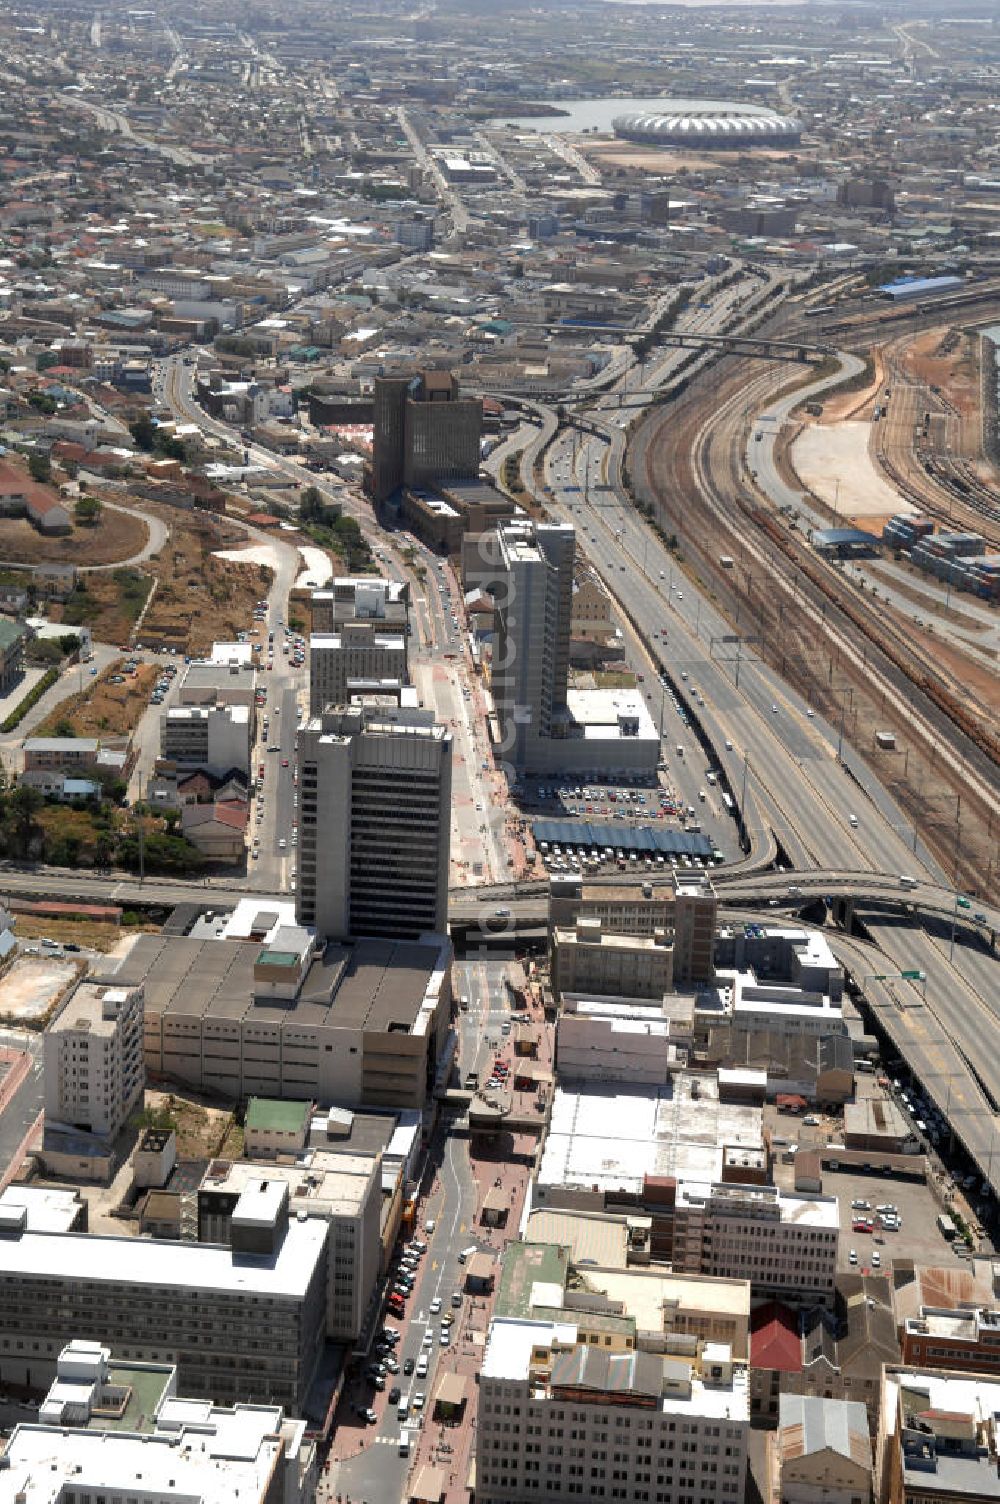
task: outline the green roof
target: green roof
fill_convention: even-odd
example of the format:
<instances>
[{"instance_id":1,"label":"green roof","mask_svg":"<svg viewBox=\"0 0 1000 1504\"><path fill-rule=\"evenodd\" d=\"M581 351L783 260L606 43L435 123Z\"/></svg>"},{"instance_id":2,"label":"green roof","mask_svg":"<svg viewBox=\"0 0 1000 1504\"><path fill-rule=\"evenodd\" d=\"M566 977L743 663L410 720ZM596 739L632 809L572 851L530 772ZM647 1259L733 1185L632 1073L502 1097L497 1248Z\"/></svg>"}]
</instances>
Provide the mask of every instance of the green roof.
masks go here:
<instances>
[{"instance_id":1,"label":"green roof","mask_svg":"<svg viewBox=\"0 0 1000 1504\"><path fill-rule=\"evenodd\" d=\"M110 1415L98 1409L92 1415L88 1428L92 1430L149 1432L154 1429L156 1414L174 1370L168 1365L131 1365L111 1362L108 1372L110 1384L130 1391L127 1403L121 1414Z\"/></svg>"},{"instance_id":2,"label":"green roof","mask_svg":"<svg viewBox=\"0 0 1000 1504\"><path fill-rule=\"evenodd\" d=\"M290 951L283 951L264 947L260 952L257 959L257 964L265 964L271 966L292 968L299 964L300 957L297 953Z\"/></svg>"},{"instance_id":3,"label":"green roof","mask_svg":"<svg viewBox=\"0 0 1000 1504\"><path fill-rule=\"evenodd\" d=\"M532 1312L532 1290L538 1284L549 1284L565 1290L569 1266L569 1249L558 1245L543 1243L527 1243L517 1242L508 1246L504 1256L500 1283L493 1314L498 1317L528 1318Z\"/></svg>"},{"instance_id":4,"label":"green roof","mask_svg":"<svg viewBox=\"0 0 1000 1504\"><path fill-rule=\"evenodd\" d=\"M246 1115L246 1126L247 1130L293 1132L302 1128L308 1119L312 1104L306 1102L271 1099L250 1098Z\"/></svg>"}]
</instances>

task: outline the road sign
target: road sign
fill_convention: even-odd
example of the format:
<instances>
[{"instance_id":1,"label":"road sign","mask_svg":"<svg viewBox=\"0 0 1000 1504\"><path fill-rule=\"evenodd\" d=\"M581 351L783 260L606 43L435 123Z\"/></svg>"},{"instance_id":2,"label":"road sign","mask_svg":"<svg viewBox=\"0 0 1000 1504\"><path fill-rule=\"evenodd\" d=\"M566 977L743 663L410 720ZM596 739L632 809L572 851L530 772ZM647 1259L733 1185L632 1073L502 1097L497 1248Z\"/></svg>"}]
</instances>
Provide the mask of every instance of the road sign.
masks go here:
<instances>
[{"instance_id":1,"label":"road sign","mask_svg":"<svg viewBox=\"0 0 1000 1504\"><path fill-rule=\"evenodd\" d=\"M924 973L918 969L906 970L901 971L900 975L902 979L913 980L919 981L924 979Z\"/></svg>"}]
</instances>

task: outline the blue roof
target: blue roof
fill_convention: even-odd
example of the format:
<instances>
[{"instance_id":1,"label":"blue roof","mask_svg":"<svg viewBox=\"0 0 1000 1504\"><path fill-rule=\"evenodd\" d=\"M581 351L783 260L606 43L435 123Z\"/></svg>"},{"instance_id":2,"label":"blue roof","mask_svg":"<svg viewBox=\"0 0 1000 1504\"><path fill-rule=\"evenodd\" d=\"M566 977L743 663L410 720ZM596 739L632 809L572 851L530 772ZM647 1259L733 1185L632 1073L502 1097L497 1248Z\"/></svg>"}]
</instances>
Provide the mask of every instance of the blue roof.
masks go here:
<instances>
[{"instance_id":1,"label":"blue roof","mask_svg":"<svg viewBox=\"0 0 1000 1504\"><path fill-rule=\"evenodd\" d=\"M541 819L533 822L533 833L536 844L543 842L569 847L604 848L608 847L638 854L688 855L705 858L711 856L714 850L713 842L703 833L685 832L674 828L659 830L647 825L631 826L606 822Z\"/></svg>"},{"instance_id":2,"label":"blue roof","mask_svg":"<svg viewBox=\"0 0 1000 1504\"><path fill-rule=\"evenodd\" d=\"M895 280L881 286L878 291L890 297L908 297L958 288L964 286L963 279L953 274L934 277L908 277Z\"/></svg>"},{"instance_id":3,"label":"blue roof","mask_svg":"<svg viewBox=\"0 0 1000 1504\"><path fill-rule=\"evenodd\" d=\"M812 535L812 540L815 546L821 547L838 546L851 544L873 546L878 546L880 540L870 532L851 527L821 529L815 530Z\"/></svg>"}]
</instances>

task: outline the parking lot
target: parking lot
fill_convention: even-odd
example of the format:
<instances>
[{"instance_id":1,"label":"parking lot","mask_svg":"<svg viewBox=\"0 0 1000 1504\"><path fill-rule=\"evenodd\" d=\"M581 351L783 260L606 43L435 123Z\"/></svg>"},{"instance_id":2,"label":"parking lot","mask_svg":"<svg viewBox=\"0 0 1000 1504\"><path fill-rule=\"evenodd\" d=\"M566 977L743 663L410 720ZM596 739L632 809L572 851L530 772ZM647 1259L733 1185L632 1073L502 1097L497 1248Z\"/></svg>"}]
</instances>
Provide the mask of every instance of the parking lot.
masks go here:
<instances>
[{"instance_id":1,"label":"parking lot","mask_svg":"<svg viewBox=\"0 0 1000 1504\"><path fill-rule=\"evenodd\" d=\"M704 832L700 815L707 805L699 793L695 805L687 805L665 778L655 786L591 784L558 786L537 784L520 792L519 805L534 815L536 844L543 864L548 871L592 871L622 869L625 864L651 871L668 867L705 869L721 859L712 837Z\"/></svg>"},{"instance_id":2,"label":"parking lot","mask_svg":"<svg viewBox=\"0 0 1000 1504\"><path fill-rule=\"evenodd\" d=\"M840 1237L838 1268L842 1271L881 1272L888 1268L893 1258L910 1257L917 1263L958 1264L967 1260L960 1240L948 1241L937 1228L937 1217L951 1209L943 1202L948 1179L934 1156L903 1156L916 1173L919 1165L926 1162L928 1181L867 1172L860 1168L823 1169L822 1194L838 1198ZM773 1102L765 1107L764 1121L775 1150L775 1181L790 1192L794 1186L794 1152L838 1142L842 1136L842 1115L839 1111L825 1112L815 1107L801 1116L778 1113ZM857 1076L858 1096L885 1095L872 1076ZM878 1208L894 1207L894 1214L880 1215ZM870 1232L854 1225L861 1222L872 1223Z\"/></svg>"},{"instance_id":3,"label":"parking lot","mask_svg":"<svg viewBox=\"0 0 1000 1504\"><path fill-rule=\"evenodd\" d=\"M824 1193L837 1196L840 1206L840 1269L865 1271L875 1268L873 1255L877 1253L884 1270L894 1258L912 1258L916 1264L960 1264L964 1260L955 1252L960 1243L947 1241L938 1230L936 1219L945 1210L928 1184L860 1173L826 1171L823 1178ZM897 1208L899 1228L894 1231L878 1227L874 1209L890 1204ZM876 1224L872 1233L854 1231L852 1223L859 1218L871 1218ZM869 1202L871 1212L853 1207L855 1201ZM853 1248L858 1260L852 1263L850 1256Z\"/></svg>"}]
</instances>

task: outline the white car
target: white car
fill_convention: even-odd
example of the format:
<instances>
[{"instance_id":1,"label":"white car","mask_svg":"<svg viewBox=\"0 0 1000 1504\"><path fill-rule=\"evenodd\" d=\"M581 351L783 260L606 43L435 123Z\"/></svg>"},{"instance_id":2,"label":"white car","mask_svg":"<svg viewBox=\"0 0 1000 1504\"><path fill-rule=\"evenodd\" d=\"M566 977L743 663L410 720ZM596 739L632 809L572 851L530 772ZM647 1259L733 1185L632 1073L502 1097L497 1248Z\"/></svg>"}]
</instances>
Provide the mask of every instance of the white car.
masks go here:
<instances>
[{"instance_id":1,"label":"white car","mask_svg":"<svg viewBox=\"0 0 1000 1504\"><path fill-rule=\"evenodd\" d=\"M441 1298L435 1297L431 1302L429 1309L431 1315L436 1315L441 1312L442 1305Z\"/></svg>"}]
</instances>

